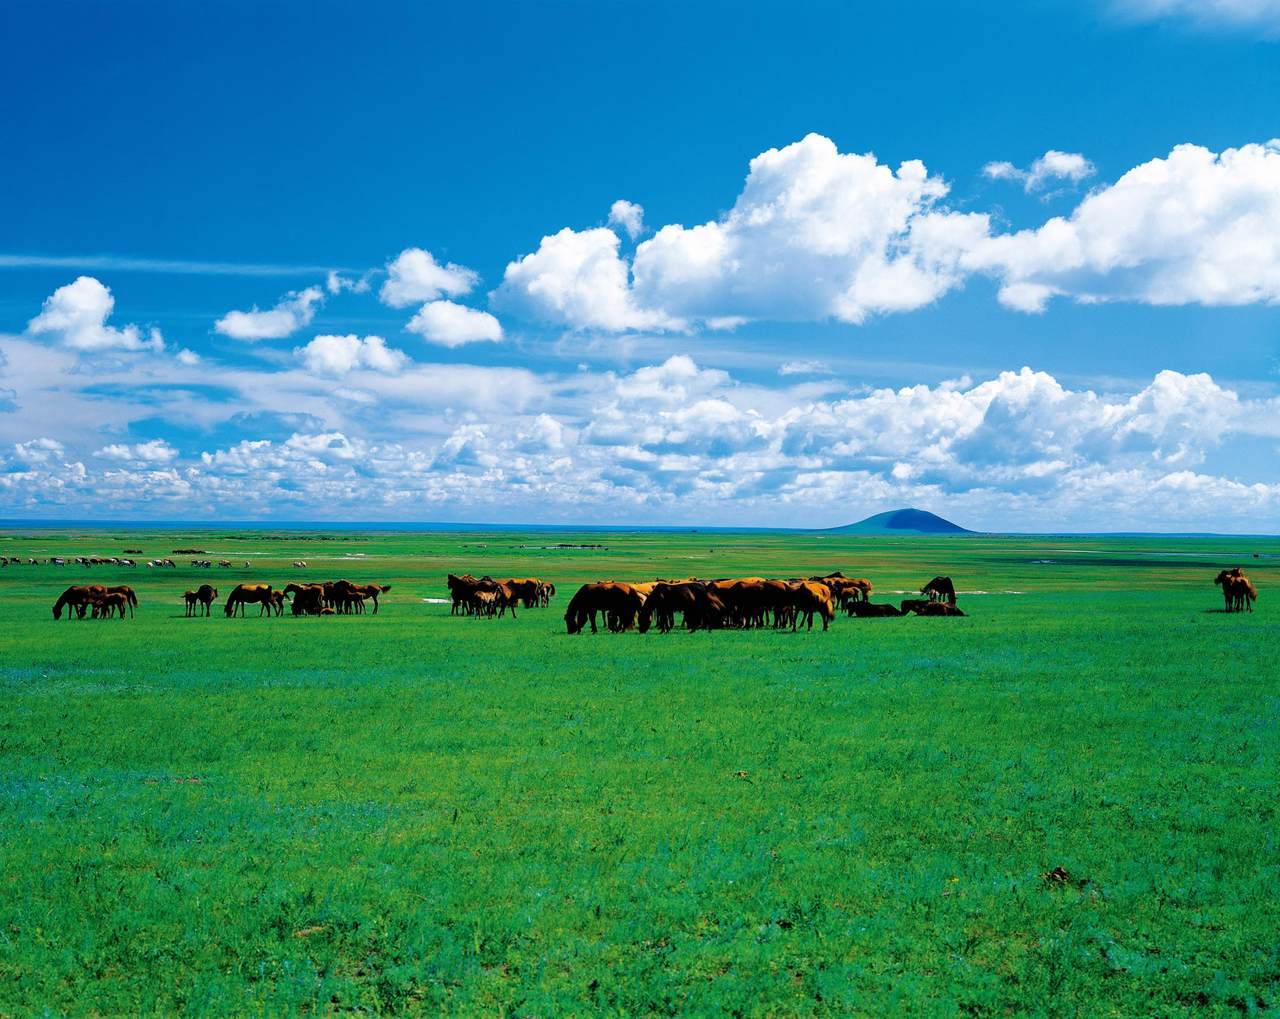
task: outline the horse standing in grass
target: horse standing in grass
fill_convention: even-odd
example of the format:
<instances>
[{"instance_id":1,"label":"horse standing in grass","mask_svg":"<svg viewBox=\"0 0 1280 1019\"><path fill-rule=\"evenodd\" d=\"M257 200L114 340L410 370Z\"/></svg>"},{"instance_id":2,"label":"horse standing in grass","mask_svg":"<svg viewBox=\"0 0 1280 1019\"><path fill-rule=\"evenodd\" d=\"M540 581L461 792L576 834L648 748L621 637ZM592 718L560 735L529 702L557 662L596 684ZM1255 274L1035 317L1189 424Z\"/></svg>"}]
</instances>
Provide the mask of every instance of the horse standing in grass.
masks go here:
<instances>
[{"instance_id":1,"label":"horse standing in grass","mask_svg":"<svg viewBox=\"0 0 1280 1019\"><path fill-rule=\"evenodd\" d=\"M117 594L122 595L129 610L129 614L131 618L135 615L135 611L138 604L138 600L133 588L126 585L119 585L105 588L108 594Z\"/></svg>"},{"instance_id":2,"label":"horse standing in grass","mask_svg":"<svg viewBox=\"0 0 1280 1019\"><path fill-rule=\"evenodd\" d=\"M207 616L211 615L211 604L218 596L218 590L210 585L205 584L200 586L196 591L187 591L184 595L188 617L199 615Z\"/></svg>"},{"instance_id":3,"label":"horse standing in grass","mask_svg":"<svg viewBox=\"0 0 1280 1019\"><path fill-rule=\"evenodd\" d=\"M957 603L957 598L955 588L950 577L939 576L934 578L921 588L920 593L926 596L929 601L944 601L953 606Z\"/></svg>"},{"instance_id":4,"label":"horse standing in grass","mask_svg":"<svg viewBox=\"0 0 1280 1019\"><path fill-rule=\"evenodd\" d=\"M229 595L224 606L225 617L234 617L238 608L241 617L245 615L244 605L252 603L260 604L260 617L264 614L279 614L271 585L263 583L244 583L236 586Z\"/></svg>"},{"instance_id":5,"label":"horse standing in grass","mask_svg":"<svg viewBox=\"0 0 1280 1019\"><path fill-rule=\"evenodd\" d=\"M120 592L108 592L92 602L92 618L103 619L111 618L117 613L121 620L126 619L126 608L130 606L127 596Z\"/></svg>"},{"instance_id":6,"label":"horse standing in grass","mask_svg":"<svg viewBox=\"0 0 1280 1019\"><path fill-rule=\"evenodd\" d=\"M52 610L54 620L60 620L63 608L68 608L68 618L84 618L85 609L95 600L103 596L108 592L104 585L73 585L65 590L59 597L55 603Z\"/></svg>"},{"instance_id":7,"label":"horse standing in grass","mask_svg":"<svg viewBox=\"0 0 1280 1019\"><path fill-rule=\"evenodd\" d=\"M1215 579L1215 585L1220 586L1223 592L1226 612L1252 611L1252 605L1259 595L1256 588L1240 567L1229 570L1222 570Z\"/></svg>"}]
</instances>

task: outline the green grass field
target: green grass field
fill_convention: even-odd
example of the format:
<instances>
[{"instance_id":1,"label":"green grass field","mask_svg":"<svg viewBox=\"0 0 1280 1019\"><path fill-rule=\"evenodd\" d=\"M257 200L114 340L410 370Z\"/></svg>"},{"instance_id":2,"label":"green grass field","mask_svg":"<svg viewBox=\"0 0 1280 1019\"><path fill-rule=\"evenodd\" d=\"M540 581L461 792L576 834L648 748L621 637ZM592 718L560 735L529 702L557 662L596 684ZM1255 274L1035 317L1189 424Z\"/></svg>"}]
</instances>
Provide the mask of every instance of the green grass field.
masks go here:
<instances>
[{"instance_id":1,"label":"green grass field","mask_svg":"<svg viewBox=\"0 0 1280 1019\"><path fill-rule=\"evenodd\" d=\"M191 544L254 569L177 570L12 566L0 571L0 835L0 1014L220 1015L364 1012L472 1015L1237 1015L1280 1007L1280 852L1276 834L1280 723L1280 539L895 539L753 534L165 534L2 532L0 553L43 557L144 549L143 559ZM805 575L835 569L872 578L880 601L944 572L957 581L967 619L837 620L829 633L728 632L565 636L561 615L577 581L665 576ZM337 618L184 618L180 592L208 580L226 594L237 580L295 581L294 559L308 560L307 577L390 582L380 615ZM550 577L560 588L552 607L503 620L452 619L442 599L447 571ZM53 622L48 608L65 585L87 581L134 584L142 601L136 621ZM1239 563L1262 589L1253 615L1224 615L1213 574ZM604 544L600 549L547 549L557 542Z\"/></svg>"}]
</instances>

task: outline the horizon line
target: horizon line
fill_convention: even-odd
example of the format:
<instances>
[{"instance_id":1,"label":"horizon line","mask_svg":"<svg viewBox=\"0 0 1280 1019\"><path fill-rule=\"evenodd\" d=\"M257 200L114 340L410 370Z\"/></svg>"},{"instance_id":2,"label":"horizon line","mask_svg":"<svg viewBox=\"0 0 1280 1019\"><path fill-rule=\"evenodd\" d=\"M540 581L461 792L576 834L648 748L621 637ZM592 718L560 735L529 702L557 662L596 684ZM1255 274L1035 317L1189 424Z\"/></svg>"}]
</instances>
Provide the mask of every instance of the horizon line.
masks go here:
<instances>
[{"instance_id":1,"label":"horizon line","mask_svg":"<svg viewBox=\"0 0 1280 1019\"><path fill-rule=\"evenodd\" d=\"M648 524L500 523L457 521L377 521L271 520L183 521L163 519L0 518L0 531L27 528L50 530L123 527L135 530L151 528L157 531L175 532L240 528L265 531L274 529L311 530L454 531L516 532L523 530L576 532L721 533L778 533L856 538L905 537L965 539L987 537L1180 537L1277 539L1280 534L1257 532L1100 530L1043 531L971 530L932 533L913 530L875 532L862 534L842 532L848 525L819 528L803 528L772 525Z\"/></svg>"}]
</instances>

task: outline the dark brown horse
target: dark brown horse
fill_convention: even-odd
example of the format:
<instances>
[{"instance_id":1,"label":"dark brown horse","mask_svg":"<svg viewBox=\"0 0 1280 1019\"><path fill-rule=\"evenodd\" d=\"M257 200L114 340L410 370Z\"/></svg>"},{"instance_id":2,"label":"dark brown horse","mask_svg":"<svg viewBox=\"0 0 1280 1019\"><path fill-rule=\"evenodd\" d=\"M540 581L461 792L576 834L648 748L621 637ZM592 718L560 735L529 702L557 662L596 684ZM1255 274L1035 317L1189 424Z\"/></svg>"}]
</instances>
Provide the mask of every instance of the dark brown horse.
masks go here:
<instances>
[{"instance_id":1,"label":"dark brown horse","mask_svg":"<svg viewBox=\"0 0 1280 1019\"><path fill-rule=\"evenodd\" d=\"M218 596L217 588L206 584L200 586L197 590L185 592L183 597L186 603L186 615L189 617L197 615L209 616L211 612L211 604Z\"/></svg>"},{"instance_id":2,"label":"dark brown horse","mask_svg":"<svg viewBox=\"0 0 1280 1019\"><path fill-rule=\"evenodd\" d=\"M927 596L929 601L944 601L953 606L957 603L956 591L950 577L939 576L932 579L920 589L920 593Z\"/></svg>"},{"instance_id":3,"label":"dark brown horse","mask_svg":"<svg viewBox=\"0 0 1280 1019\"><path fill-rule=\"evenodd\" d=\"M225 617L233 617L238 609L241 616L245 614L244 605L252 603L260 604L260 616L274 614L279 615L282 610L282 605L277 605L271 585L263 583L243 583L236 586L229 595L224 606Z\"/></svg>"},{"instance_id":4,"label":"dark brown horse","mask_svg":"<svg viewBox=\"0 0 1280 1019\"><path fill-rule=\"evenodd\" d=\"M68 618L84 618L85 610L94 600L103 596L108 592L104 585L73 585L65 590L59 597L55 603L52 610L54 620L60 619L64 607L68 609Z\"/></svg>"}]
</instances>

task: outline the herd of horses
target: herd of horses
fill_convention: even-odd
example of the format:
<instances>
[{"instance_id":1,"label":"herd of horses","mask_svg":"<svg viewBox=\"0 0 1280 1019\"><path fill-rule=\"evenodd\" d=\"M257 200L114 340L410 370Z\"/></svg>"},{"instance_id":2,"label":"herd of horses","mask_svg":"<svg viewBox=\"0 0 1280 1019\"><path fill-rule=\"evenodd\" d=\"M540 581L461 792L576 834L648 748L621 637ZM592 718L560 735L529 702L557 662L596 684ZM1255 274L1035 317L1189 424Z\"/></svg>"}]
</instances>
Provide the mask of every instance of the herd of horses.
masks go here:
<instances>
[{"instance_id":1,"label":"herd of horses","mask_svg":"<svg viewBox=\"0 0 1280 1019\"><path fill-rule=\"evenodd\" d=\"M547 607L556 592L555 585L536 578L511 578L500 581L488 576L477 578L469 574L457 575L449 574L446 581L451 597L453 615L467 615L485 618L503 617L508 610L515 619L517 605L526 608Z\"/></svg>"},{"instance_id":2,"label":"herd of horses","mask_svg":"<svg viewBox=\"0 0 1280 1019\"><path fill-rule=\"evenodd\" d=\"M900 615L965 616L956 604L956 592L950 577L935 577L920 589L925 598L902 602L902 607L871 603L872 582L837 572L805 579L780 580L760 577L664 580L634 584L611 581L584 584L569 601L564 618L568 634L579 634L589 625L592 633L599 633L598 619L609 632L620 633L632 629L666 633L677 627L676 618L689 631L721 629L813 629L815 615L827 631L838 609L856 618Z\"/></svg>"},{"instance_id":3,"label":"herd of horses","mask_svg":"<svg viewBox=\"0 0 1280 1019\"><path fill-rule=\"evenodd\" d=\"M103 619L117 617L122 619L133 616L139 601L133 588L125 585L114 586L94 585L73 585L63 592L53 606L53 619L59 620L65 608L69 618L84 619L88 611L91 618Z\"/></svg>"},{"instance_id":4,"label":"herd of horses","mask_svg":"<svg viewBox=\"0 0 1280 1019\"><path fill-rule=\"evenodd\" d=\"M372 613L378 613L380 595L390 590L390 585L358 584L345 580L328 582L287 584L282 590L265 583L245 583L237 585L230 593L224 605L224 616L245 615L245 605L259 604L259 616L280 616L289 603L293 615L338 615L364 613L368 602L372 604ZM61 593L53 607L53 619L60 620L65 609L68 619L101 618L131 618L138 605L137 593L129 586L73 585ZM206 584L182 594L187 617L211 615L211 607L220 595L217 588Z\"/></svg>"},{"instance_id":5,"label":"herd of horses","mask_svg":"<svg viewBox=\"0 0 1280 1019\"><path fill-rule=\"evenodd\" d=\"M380 595L390 590L390 585L370 584L358 584L345 580L327 582L299 583L291 582L279 590L266 583L239 583L229 595L224 606L224 614L228 617L245 616L245 605L256 604L260 606L259 616L282 616L286 602L290 604L292 614L296 616L324 616L358 614L366 612L366 601L372 604L372 614L378 614Z\"/></svg>"},{"instance_id":6,"label":"herd of horses","mask_svg":"<svg viewBox=\"0 0 1280 1019\"><path fill-rule=\"evenodd\" d=\"M815 616L826 631L838 610L856 618L904 616L965 616L957 605L957 593L950 577L935 577L920 588L921 598L906 599L897 604L871 602L872 582L835 572L821 576L787 580L752 577L705 580L694 578L633 583L610 581L583 584L571 598L563 615L568 634L599 631L601 621L608 632L670 632L679 623L690 631L720 629L813 629ZM332 616L379 612L379 599L391 586L337 581L287 584L278 589L267 583L238 583L224 603L225 617L244 616L248 605L259 605L259 617L282 616L287 603L295 616ZM448 574L447 581L453 614L487 618L515 617L517 608L547 607L556 593L555 584L532 577L504 579ZM53 606L53 618L102 619L133 617L138 605L137 593L130 586L72 585L62 592ZM1259 592L1242 568L1220 571L1214 582L1223 592L1226 613L1252 611ZM206 583L182 594L187 616L210 616L219 591Z\"/></svg>"}]
</instances>

